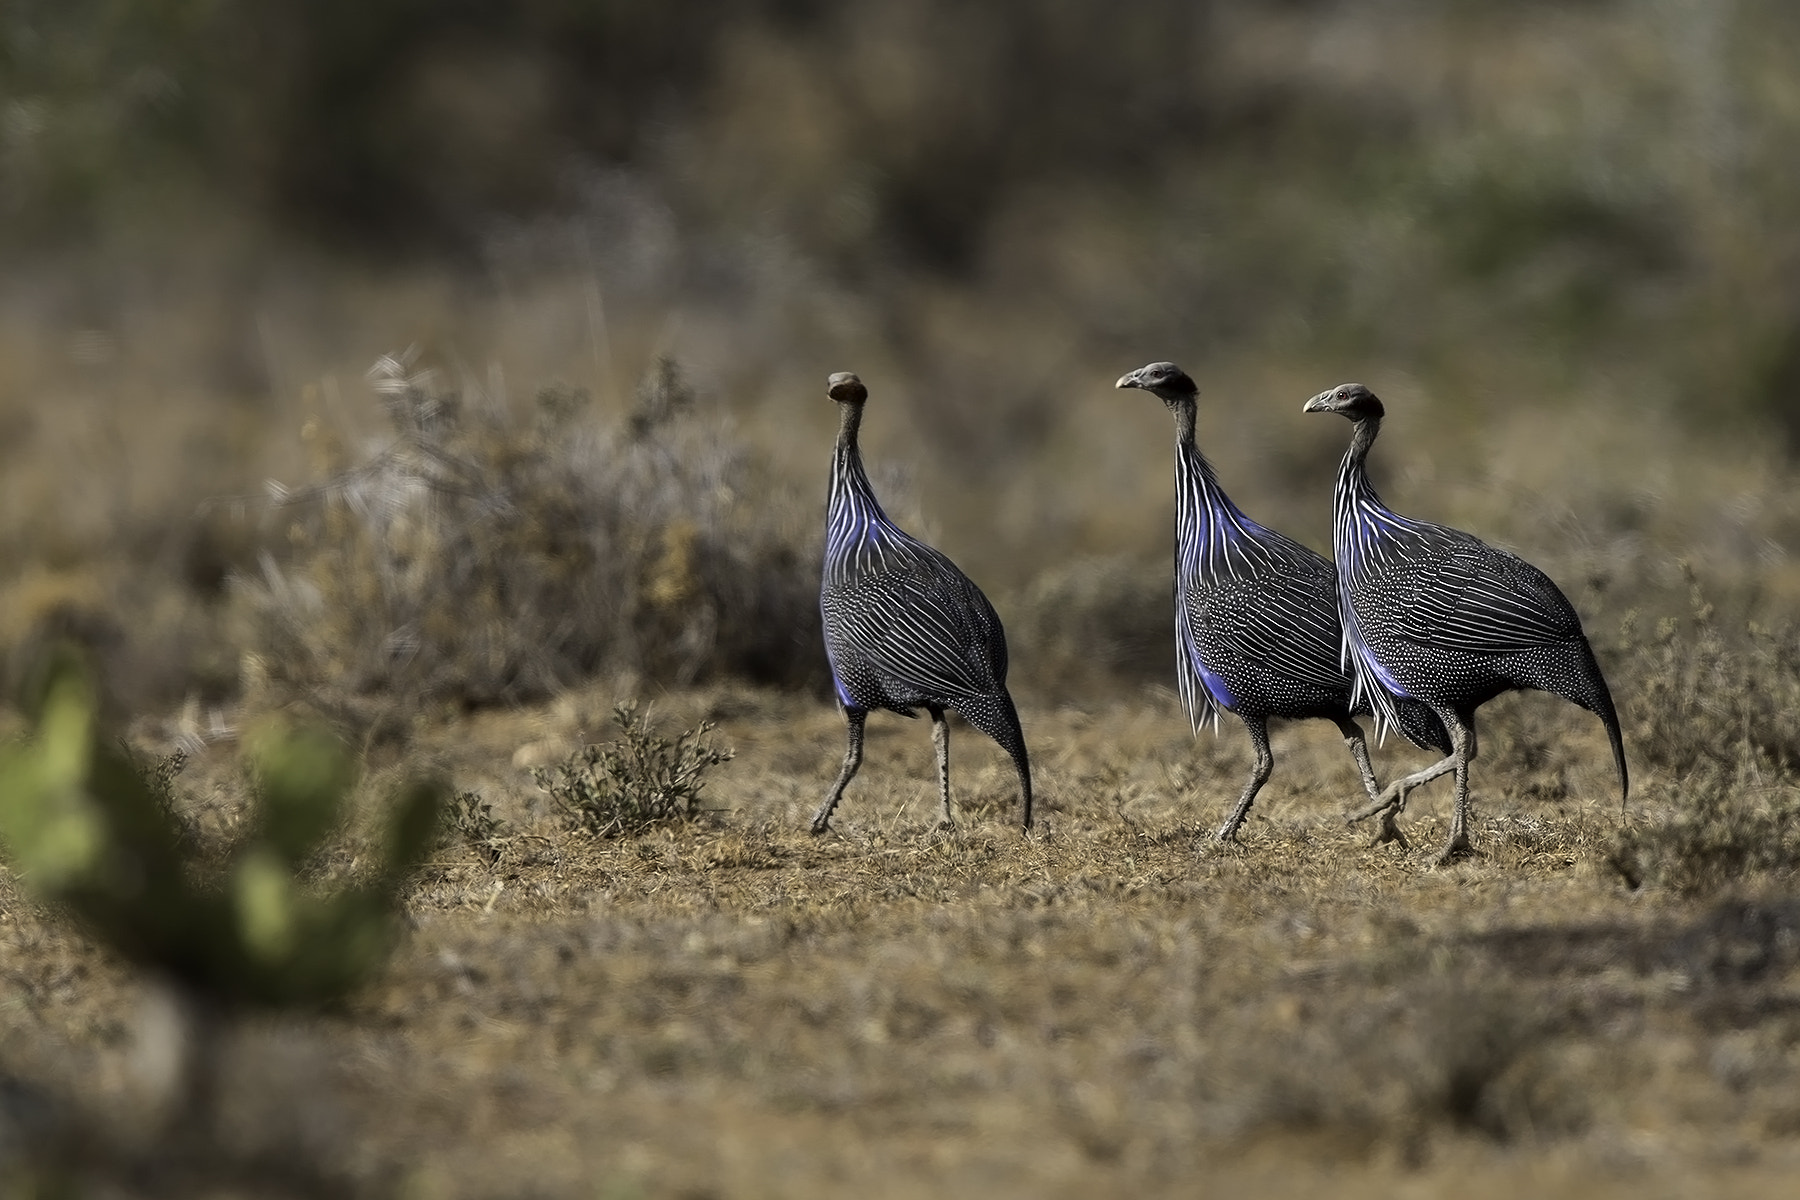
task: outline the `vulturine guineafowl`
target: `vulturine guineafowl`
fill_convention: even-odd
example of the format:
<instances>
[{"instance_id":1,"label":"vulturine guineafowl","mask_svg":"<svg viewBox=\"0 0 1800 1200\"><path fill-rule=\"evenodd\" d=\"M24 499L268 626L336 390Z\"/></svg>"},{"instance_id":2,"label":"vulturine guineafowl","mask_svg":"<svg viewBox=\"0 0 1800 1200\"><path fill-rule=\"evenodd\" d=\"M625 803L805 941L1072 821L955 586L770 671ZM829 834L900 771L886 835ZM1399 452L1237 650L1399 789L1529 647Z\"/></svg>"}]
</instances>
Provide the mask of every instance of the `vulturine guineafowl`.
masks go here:
<instances>
[{"instance_id":1,"label":"vulturine guineafowl","mask_svg":"<svg viewBox=\"0 0 1800 1200\"><path fill-rule=\"evenodd\" d=\"M1175 415L1176 552L1175 557L1177 676L1180 695L1195 730L1210 721L1216 729L1220 709L1234 713L1248 730L1256 757L1250 780L1215 838L1232 841L1274 766L1267 728L1270 717L1327 719L1337 725L1356 762L1371 801L1379 793L1363 732L1351 715L1352 682L1341 666L1336 571L1330 562L1305 547L1250 520L1227 496L1195 440L1197 385L1174 363L1154 362L1121 378L1116 387L1142 389L1160 398ZM1419 747L1448 752L1451 744L1439 720L1420 705L1405 705L1400 726Z\"/></svg>"},{"instance_id":2,"label":"vulturine guineafowl","mask_svg":"<svg viewBox=\"0 0 1800 1200\"><path fill-rule=\"evenodd\" d=\"M955 708L970 724L991 736L1013 759L1021 786L1023 827L1032 826L1032 792L1028 754L1016 710L1005 684L1009 660L1001 622L986 597L945 555L900 530L884 513L865 473L856 439L868 391L854 373L831 374L827 394L839 405L840 425L831 471L821 598L825 647L847 723L848 746L840 774L811 821L814 834L826 831L832 812L862 762L864 724L870 710L885 709L911 718L923 706L932 718L944 826L953 825L949 784L947 708Z\"/></svg>"},{"instance_id":3,"label":"vulturine guineafowl","mask_svg":"<svg viewBox=\"0 0 1800 1200\"><path fill-rule=\"evenodd\" d=\"M1481 704L1508 690L1537 689L1554 693L1600 716L1610 739L1623 797L1628 794L1628 773L1615 704L1572 604L1540 569L1461 531L1401 516L1386 507L1369 480L1365 462L1385 414L1381 401L1363 384L1344 384L1309 399L1305 412L1337 412L1353 422L1353 435L1336 480L1333 510L1345 663L1354 670L1358 695L1374 705L1378 722L1394 719L1397 700L1411 699L1427 705L1449 730L1453 750L1442 762L1395 781L1353 820L1381 815L1381 840L1404 839L1395 823L1412 788L1454 770L1455 794L1449 836L1438 860L1443 863L1472 851L1468 831L1468 768L1478 749L1473 715Z\"/></svg>"}]
</instances>

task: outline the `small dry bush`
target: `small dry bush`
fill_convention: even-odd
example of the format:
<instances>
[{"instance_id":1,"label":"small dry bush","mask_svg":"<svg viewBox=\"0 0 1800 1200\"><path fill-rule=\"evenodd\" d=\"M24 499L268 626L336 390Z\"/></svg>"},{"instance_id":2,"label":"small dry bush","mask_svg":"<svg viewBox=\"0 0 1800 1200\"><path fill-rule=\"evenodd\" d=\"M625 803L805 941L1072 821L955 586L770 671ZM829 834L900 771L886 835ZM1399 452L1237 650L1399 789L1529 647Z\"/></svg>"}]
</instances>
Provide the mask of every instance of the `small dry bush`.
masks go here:
<instances>
[{"instance_id":1,"label":"small dry bush","mask_svg":"<svg viewBox=\"0 0 1800 1200\"><path fill-rule=\"evenodd\" d=\"M454 795L444 809L440 840L446 844L459 844L475 850L491 866L499 862L505 822L493 815L491 804L484 801L477 791L463 791Z\"/></svg>"},{"instance_id":2,"label":"small dry bush","mask_svg":"<svg viewBox=\"0 0 1800 1200\"><path fill-rule=\"evenodd\" d=\"M602 837L626 836L660 824L688 822L701 817L700 794L710 769L734 758L733 750L714 748L707 738L714 725L706 721L671 738L661 737L640 713L634 701L617 704L613 715L621 736L612 743L589 745L554 768L533 768L533 779L581 826Z\"/></svg>"},{"instance_id":3,"label":"small dry bush","mask_svg":"<svg viewBox=\"0 0 1800 1200\"><path fill-rule=\"evenodd\" d=\"M387 692L415 701L445 699L474 704L528 700L602 671L635 671L679 684L722 675L790 687L814 681L820 656L796 653L817 638L811 523L766 479L723 424L701 416L694 393L667 359L640 388L636 409L619 421L602 421L584 392L546 387L526 414L471 404L410 353L380 360L369 376L394 437L383 449L359 462L346 462L338 435L308 425L328 478L301 491L278 490L277 502L294 513L286 559L264 556L259 577L237 580L253 614L260 662L276 681L352 694Z\"/></svg>"},{"instance_id":4,"label":"small dry bush","mask_svg":"<svg viewBox=\"0 0 1800 1200\"><path fill-rule=\"evenodd\" d=\"M1660 619L1650 637L1638 641L1630 618L1624 633L1631 691L1624 715L1636 763L1654 772L1646 792L1651 808L1673 808L1670 818L1624 828L1608 852L1608 862L1634 887L1649 881L1689 895L1714 891L1754 875L1791 875L1800 865L1800 736L1793 714L1800 709L1800 626L1724 619L1691 568L1684 568L1688 589L1688 614Z\"/></svg>"},{"instance_id":5,"label":"small dry bush","mask_svg":"<svg viewBox=\"0 0 1800 1200\"><path fill-rule=\"evenodd\" d=\"M1683 775L1707 763L1728 768L1753 758L1783 772L1800 767L1800 730L1791 717L1800 707L1800 628L1789 622L1774 627L1747 616L1728 621L1709 597L1691 566L1683 566L1689 594L1686 618L1663 617L1649 638L1635 643L1635 621L1628 621L1625 636L1637 693L1633 739L1638 755L1653 766Z\"/></svg>"},{"instance_id":6,"label":"small dry bush","mask_svg":"<svg viewBox=\"0 0 1800 1200\"><path fill-rule=\"evenodd\" d=\"M1778 787L1763 786L1745 772L1706 765L1667 789L1676 811L1668 821L1621 830L1608 853L1608 863L1634 888L1648 881L1686 895L1708 894L1755 876L1791 877L1800 865L1800 792L1791 783Z\"/></svg>"}]
</instances>

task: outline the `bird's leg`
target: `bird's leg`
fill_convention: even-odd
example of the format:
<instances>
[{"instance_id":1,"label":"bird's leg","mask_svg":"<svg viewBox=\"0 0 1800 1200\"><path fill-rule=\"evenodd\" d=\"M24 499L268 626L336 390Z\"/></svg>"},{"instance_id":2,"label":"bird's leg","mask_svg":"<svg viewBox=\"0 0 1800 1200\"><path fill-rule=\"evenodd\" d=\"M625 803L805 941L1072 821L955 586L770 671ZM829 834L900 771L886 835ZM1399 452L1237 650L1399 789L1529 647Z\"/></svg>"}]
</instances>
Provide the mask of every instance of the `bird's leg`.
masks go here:
<instances>
[{"instance_id":1,"label":"bird's leg","mask_svg":"<svg viewBox=\"0 0 1800 1200\"><path fill-rule=\"evenodd\" d=\"M1408 794L1418 786L1436 779L1454 769L1456 764L1455 752L1431 766L1390 782L1375 802L1349 816L1346 821L1353 823L1387 810L1403 811Z\"/></svg>"},{"instance_id":2,"label":"bird's leg","mask_svg":"<svg viewBox=\"0 0 1800 1200\"><path fill-rule=\"evenodd\" d=\"M1361 728L1355 721L1348 718L1341 718L1336 722L1357 765L1366 793L1372 802L1378 800L1379 784L1374 773L1364 734Z\"/></svg>"},{"instance_id":3,"label":"bird's leg","mask_svg":"<svg viewBox=\"0 0 1800 1200\"><path fill-rule=\"evenodd\" d=\"M1397 840L1404 849L1410 845L1396 824L1397 818L1404 811L1409 791L1456 768L1457 757L1454 751L1451 755L1431 766L1391 782L1371 804L1349 815L1345 821L1349 825L1379 814L1382 819L1371 847Z\"/></svg>"},{"instance_id":4,"label":"bird's leg","mask_svg":"<svg viewBox=\"0 0 1800 1200\"><path fill-rule=\"evenodd\" d=\"M841 796L859 768L863 757L863 739L867 710L856 707L846 707L844 711L847 727L847 748L840 773L824 801L813 816L810 827L812 834L821 834L829 828L830 817Z\"/></svg>"},{"instance_id":5,"label":"bird's leg","mask_svg":"<svg viewBox=\"0 0 1800 1200\"><path fill-rule=\"evenodd\" d=\"M1411 849L1409 840L1397 824L1398 817L1403 808L1403 803L1398 807L1391 808L1382 812L1379 826L1375 835L1370 842L1370 849L1396 841L1403 850Z\"/></svg>"},{"instance_id":6,"label":"bird's leg","mask_svg":"<svg viewBox=\"0 0 1800 1200\"><path fill-rule=\"evenodd\" d=\"M1410 843L1397 824L1397 818L1404 808L1406 796L1403 791L1391 803L1383 801L1362 730L1354 721L1347 718L1339 723L1347 744L1357 764L1366 794L1377 807L1363 812L1353 820L1379 812L1382 818L1377 832L1371 843L1371 847L1398 842L1403 849L1410 849Z\"/></svg>"},{"instance_id":7,"label":"bird's leg","mask_svg":"<svg viewBox=\"0 0 1800 1200\"><path fill-rule=\"evenodd\" d=\"M949 733L943 707L927 705L933 728L933 740L938 770L941 805L940 829L953 828L955 824L951 807L949 773Z\"/></svg>"},{"instance_id":8,"label":"bird's leg","mask_svg":"<svg viewBox=\"0 0 1800 1200\"><path fill-rule=\"evenodd\" d=\"M1255 797L1272 772L1273 760L1269 744L1266 719L1243 716L1243 720L1251 738L1255 753L1255 761L1250 780L1231 814L1215 833L1215 840L1223 844L1236 840L1237 831L1246 817Z\"/></svg>"},{"instance_id":9,"label":"bird's leg","mask_svg":"<svg viewBox=\"0 0 1800 1200\"><path fill-rule=\"evenodd\" d=\"M1450 732L1455 753L1455 793L1448 840L1435 861L1437 865L1444 865L1474 853L1468 833L1468 781L1469 763L1475 758L1477 751L1477 740L1472 720L1466 723L1459 719L1453 723L1447 720L1445 724Z\"/></svg>"}]
</instances>

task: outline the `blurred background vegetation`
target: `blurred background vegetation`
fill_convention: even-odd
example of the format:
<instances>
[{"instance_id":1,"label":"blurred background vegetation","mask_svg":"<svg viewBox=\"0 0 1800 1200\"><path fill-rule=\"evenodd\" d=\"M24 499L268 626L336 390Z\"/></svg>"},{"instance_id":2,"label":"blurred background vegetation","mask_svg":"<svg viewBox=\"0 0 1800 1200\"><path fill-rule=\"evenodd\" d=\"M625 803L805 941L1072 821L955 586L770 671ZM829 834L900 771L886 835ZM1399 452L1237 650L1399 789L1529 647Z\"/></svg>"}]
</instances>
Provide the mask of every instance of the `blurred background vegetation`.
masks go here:
<instances>
[{"instance_id":1,"label":"blurred background vegetation","mask_svg":"<svg viewBox=\"0 0 1800 1200\"><path fill-rule=\"evenodd\" d=\"M1164 414L1111 382L1151 358L1180 360L1203 386L1203 440L1244 506L1322 549L1342 428L1299 416L1307 395L1352 377L1383 393L1393 414L1377 465L1390 501L1518 546L1561 578L1600 634L1652 594L1686 595L1679 560L1772 603L1800 592L1790 555L1800 540L1800 10L1779 0L1037 2L700 0L8 0L0 25L0 643L27 651L48 632L74 633L109 656L125 705L222 704L271 681L478 703L538 696L587 671L628 670L679 683L720 673L805 687L821 681L810 592L832 419L824 375L855 368L873 388L866 449L892 509L944 545L1002 602L1022 674L1075 689L1166 672L1169 431ZM517 611L524 575L530 654L495 635Z\"/></svg>"}]
</instances>

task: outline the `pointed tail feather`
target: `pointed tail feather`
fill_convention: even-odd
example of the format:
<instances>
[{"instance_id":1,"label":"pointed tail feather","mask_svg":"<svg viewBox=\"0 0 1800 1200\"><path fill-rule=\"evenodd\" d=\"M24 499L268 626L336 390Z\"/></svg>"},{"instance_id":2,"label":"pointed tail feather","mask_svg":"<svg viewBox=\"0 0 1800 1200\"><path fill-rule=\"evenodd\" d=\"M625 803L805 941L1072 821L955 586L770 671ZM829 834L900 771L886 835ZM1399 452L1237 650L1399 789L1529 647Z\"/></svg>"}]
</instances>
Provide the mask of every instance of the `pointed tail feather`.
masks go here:
<instances>
[{"instance_id":1,"label":"pointed tail feather","mask_svg":"<svg viewBox=\"0 0 1800 1200\"><path fill-rule=\"evenodd\" d=\"M1018 773L1021 789L1023 828L1030 830L1033 824L1033 798L1029 757L1016 708L1008 692L1002 688L997 694L975 698L968 702L954 705L969 724L987 734L1012 758Z\"/></svg>"},{"instance_id":2,"label":"pointed tail feather","mask_svg":"<svg viewBox=\"0 0 1800 1200\"><path fill-rule=\"evenodd\" d=\"M1589 644L1583 639L1580 646L1583 670L1575 677L1563 681L1565 686L1548 689L1554 691L1598 716L1605 726L1613 752L1621 789L1621 809L1626 805L1629 793L1629 777L1619 718L1610 691Z\"/></svg>"},{"instance_id":3,"label":"pointed tail feather","mask_svg":"<svg viewBox=\"0 0 1800 1200\"><path fill-rule=\"evenodd\" d=\"M1603 715L1612 746L1621 784L1621 809L1625 807L1629 792L1628 772L1619 723L1616 714Z\"/></svg>"}]
</instances>

